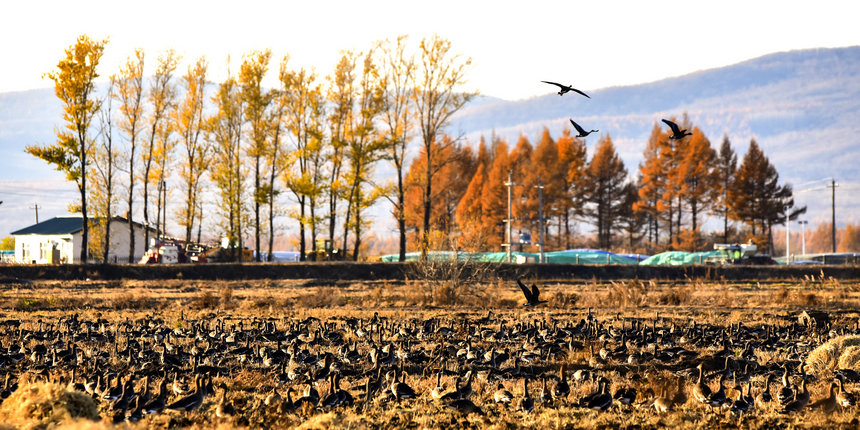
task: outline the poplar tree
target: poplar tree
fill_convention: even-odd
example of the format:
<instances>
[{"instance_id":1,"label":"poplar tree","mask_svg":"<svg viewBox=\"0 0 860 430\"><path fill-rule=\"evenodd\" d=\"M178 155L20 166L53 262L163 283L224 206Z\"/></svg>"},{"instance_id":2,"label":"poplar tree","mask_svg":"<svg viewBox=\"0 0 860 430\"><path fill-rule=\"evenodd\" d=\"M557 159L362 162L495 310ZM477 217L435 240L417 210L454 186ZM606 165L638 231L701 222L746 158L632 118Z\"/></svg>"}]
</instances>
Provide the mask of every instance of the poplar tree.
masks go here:
<instances>
[{"instance_id":1,"label":"poplar tree","mask_svg":"<svg viewBox=\"0 0 860 430\"><path fill-rule=\"evenodd\" d=\"M397 221L399 238L399 261L405 261L406 253L406 219L404 207L405 201L405 185L404 176L406 151L413 123L411 119L412 114L410 100L412 82L415 76L416 65L414 57L407 52L407 36L399 36L393 41L386 41L378 52L381 56L380 69L384 109L380 119L383 124L384 133L388 149L388 158L395 168L396 180L393 189L393 197L389 197L393 208L392 212Z\"/></svg>"},{"instance_id":2,"label":"poplar tree","mask_svg":"<svg viewBox=\"0 0 860 430\"><path fill-rule=\"evenodd\" d=\"M246 172L241 163L241 131L243 122L243 113L239 98L239 90L235 77L229 75L226 80L220 84L218 90L213 99L217 112L207 120L207 127L213 146L213 159L209 166L211 178L218 189L218 202L217 209L222 217L221 226L227 239L231 258L243 260L243 237L246 214L244 202L244 179Z\"/></svg>"},{"instance_id":3,"label":"poplar tree","mask_svg":"<svg viewBox=\"0 0 860 430\"><path fill-rule=\"evenodd\" d=\"M264 157L267 152L267 142L270 124L267 110L273 99L273 94L262 87L262 81L267 71L271 55L270 50L252 52L246 55L240 68L239 79L241 102L244 108L244 117L250 126L250 132L248 136L250 143L246 152L253 162L253 173L254 187L253 191L255 254L255 261L260 261L261 241L260 206L268 203L268 193L264 183L263 170Z\"/></svg>"},{"instance_id":4,"label":"poplar tree","mask_svg":"<svg viewBox=\"0 0 860 430\"><path fill-rule=\"evenodd\" d=\"M100 238L100 241L90 241L90 250L92 255L101 255L102 262L107 263L109 258L111 243L111 224L117 202L115 190L116 174L116 168L118 164L118 152L113 140L113 113L112 104L116 80L116 76L111 76L108 85L107 92L101 104L101 108L99 112L99 128L98 137L93 147L92 168L93 177L91 193L94 212L98 221L90 224L96 227L93 238Z\"/></svg>"},{"instance_id":5,"label":"poplar tree","mask_svg":"<svg viewBox=\"0 0 860 430\"><path fill-rule=\"evenodd\" d=\"M142 171L145 233L145 247L149 246L149 185L156 180L153 169L153 165L157 158L158 147L162 144L166 145L171 131L167 123L169 119L170 112L174 107L176 93L174 84L171 82L173 74L179 62L179 58L173 50L167 50L159 57L155 73L152 78L149 93L147 99L152 108L149 118L149 140L144 142L144 146L142 154L143 172Z\"/></svg>"},{"instance_id":6,"label":"poplar tree","mask_svg":"<svg viewBox=\"0 0 860 430\"><path fill-rule=\"evenodd\" d=\"M300 259L305 260L307 247L305 233L308 226L311 230L313 251L315 251L315 238L316 222L314 210L315 204L321 193L319 168L321 155L322 123L324 116L324 98L320 86L315 82L317 77L314 72L303 69L292 71L287 68L287 59L282 60L279 78L286 103L285 125L293 141L294 148L284 160L282 179L285 185L295 196L299 204L299 212L291 215L299 222L299 235Z\"/></svg>"},{"instance_id":7,"label":"poplar tree","mask_svg":"<svg viewBox=\"0 0 860 430\"><path fill-rule=\"evenodd\" d=\"M429 244L433 202L432 181L435 168L432 157L433 145L443 145L439 135L449 122L452 116L477 94L458 90L466 81L466 69L471 63L470 59L463 59L458 55L451 52L451 42L437 35L421 40L420 47L420 61L416 73L416 81L411 94L415 108L414 114L420 130L424 157L423 200L422 210L423 216L421 227L421 258L426 258Z\"/></svg>"},{"instance_id":8,"label":"poplar tree","mask_svg":"<svg viewBox=\"0 0 860 430\"><path fill-rule=\"evenodd\" d=\"M348 198L343 176L345 152L352 132L355 120L355 100L357 96L356 83L356 55L352 51L343 53L332 75L328 77L329 85L326 102L330 107L330 112L327 118L329 125L329 137L326 152L326 156L328 167L327 183L328 201L328 237L334 247L337 222L338 201L344 198ZM345 235L342 251L345 253L347 245Z\"/></svg>"},{"instance_id":9,"label":"poplar tree","mask_svg":"<svg viewBox=\"0 0 860 430\"><path fill-rule=\"evenodd\" d=\"M134 262L135 239L133 218L134 190L136 179L138 138L142 126L143 106L142 102L143 96L144 50L135 48L134 57L129 57L120 68L117 84L117 90L114 95L119 103L118 110L121 117L117 127L125 134L128 143L123 152L127 165L128 180L126 197L127 207L126 215L129 228L129 248L128 263Z\"/></svg>"},{"instance_id":10,"label":"poplar tree","mask_svg":"<svg viewBox=\"0 0 860 430\"><path fill-rule=\"evenodd\" d=\"M191 242L193 229L195 222L202 223L197 217L200 201L201 179L211 158L211 146L208 140L203 135L205 131L205 121L204 114L206 75L208 66L205 58L201 57L193 65L189 65L182 81L185 91L184 99L178 104L173 116L174 127L180 137L184 155L180 169L180 179L184 189L184 196L183 203L178 212L179 223L185 230L185 243Z\"/></svg>"},{"instance_id":11,"label":"poplar tree","mask_svg":"<svg viewBox=\"0 0 860 430\"><path fill-rule=\"evenodd\" d=\"M349 167L345 176L347 206L344 221L343 251L345 256L348 242L348 233L351 227L354 233L353 259L358 260L362 239L362 233L366 223L363 219L363 214L381 194L379 189L368 189L375 164L384 157L387 143L377 129L377 119L383 109L383 91L377 67L374 62L373 49L363 56L361 75L357 82L355 114L351 116L351 121L348 125L347 144L344 155Z\"/></svg>"},{"instance_id":12,"label":"poplar tree","mask_svg":"<svg viewBox=\"0 0 860 430\"><path fill-rule=\"evenodd\" d=\"M67 178L76 184L80 193L82 220L82 240L80 259L82 263L86 263L89 243L89 222L87 210L87 173L89 166L88 156L90 151L89 127L93 118L100 108L100 102L93 96L94 88L94 81L98 77L97 68L107 41L95 41L84 34L77 38L76 43L69 47L57 65L58 70L45 75L54 82L56 95L63 104L65 127L55 131L58 140L55 144L43 146L33 145L25 147L27 152L54 165L57 170L65 173Z\"/></svg>"}]
</instances>

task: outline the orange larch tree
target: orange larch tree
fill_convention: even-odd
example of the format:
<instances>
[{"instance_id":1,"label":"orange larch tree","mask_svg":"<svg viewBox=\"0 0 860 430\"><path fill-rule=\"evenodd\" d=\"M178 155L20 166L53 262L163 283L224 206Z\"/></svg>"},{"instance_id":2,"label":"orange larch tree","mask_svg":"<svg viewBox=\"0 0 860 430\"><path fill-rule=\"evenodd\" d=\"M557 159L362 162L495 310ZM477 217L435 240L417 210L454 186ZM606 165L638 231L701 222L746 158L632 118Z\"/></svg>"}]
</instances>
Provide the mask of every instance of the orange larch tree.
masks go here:
<instances>
[{"instance_id":1,"label":"orange larch tree","mask_svg":"<svg viewBox=\"0 0 860 430\"><path fill-rule=\"evenodd\" d=\"M711 208L714 203L716 195L717 181L715 170L716 153L711 146L710 142L698 127L693 127L693 135L689 137L678 172L680 179L680 193L690 213L691 223L691 231L693 235L698 235L698 214Z\"/></svg>"},{"instance_id":2,"label":"orange larch tree","mask_svg":"<svg viewBox=\"0 0 860 430\"><path fill-rule=\"evenodd\" d=\"M557 175L563 183L561 185L561 196L559 200L557 209L560 217L560 231L563 225L564 248L568 250L571 246L570 223L572 218L582 214L584 205L584 191L585 167L587 163L587 153L584 140L571 136L569 129L564 129L562 135L556 142L558 154Z\"/></svg>"},{"instance_id":3,"label":"orange larch tree","mask_svg":"<svg viewBox=\"0 0 860 430\"><path fill-rule=\"evenodd\" d=\"M625 191L627 184L627 171L622 160L618 157L610 136L602 137L585 171L587 182L585 187L587 204L585 212L586 217L592 220L597 228L598 240L598 246L607 250L611 245L612 230L616 228L622 220L622 216L625 210L624 205L628 201Z\"/></svg>"}]
</instances>

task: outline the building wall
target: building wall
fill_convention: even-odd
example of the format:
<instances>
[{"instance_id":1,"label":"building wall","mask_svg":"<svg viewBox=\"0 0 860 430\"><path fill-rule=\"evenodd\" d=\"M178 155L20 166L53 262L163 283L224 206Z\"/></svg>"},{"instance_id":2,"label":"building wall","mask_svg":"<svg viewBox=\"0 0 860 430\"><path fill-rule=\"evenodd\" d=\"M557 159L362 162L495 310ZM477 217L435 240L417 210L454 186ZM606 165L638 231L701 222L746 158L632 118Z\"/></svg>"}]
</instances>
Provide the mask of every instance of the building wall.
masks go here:
<instances>
[{"instance_id":1,"label":"building wall","mask_svg":"<svg viewBox=\"0 0 860 430\"><path fill-rule=\"evenodd\" d=\"M59 252L59 261L56 263L73 261L72 257L74 249L79 249L80 238L78 238L76 247L72 235L20 235L15 237L15 262L29 264L33 263L38 264L45 264L49 263L51 250L55 247Z\"/></svg>"},{"instance_id":2,"label":"building wall","mask_svg":"<svg viewBox=\"0 0 860 430\"><path fill-rule=\"evenodd\" d=\"M79 263L82 238L82 232L71 235L15 235L16 242L15 257L15 263L32 264L48 264L50 260L49 254L52 247L56 247L60 252L60 263ZM112 263L128 263L129 243L128 223L114 220L111 224L111 246L108 260ZM135 230L135 241L134 260L130 263L137 263L146 251L143 229L138 226Z\"/></svg>"}]
</instances>

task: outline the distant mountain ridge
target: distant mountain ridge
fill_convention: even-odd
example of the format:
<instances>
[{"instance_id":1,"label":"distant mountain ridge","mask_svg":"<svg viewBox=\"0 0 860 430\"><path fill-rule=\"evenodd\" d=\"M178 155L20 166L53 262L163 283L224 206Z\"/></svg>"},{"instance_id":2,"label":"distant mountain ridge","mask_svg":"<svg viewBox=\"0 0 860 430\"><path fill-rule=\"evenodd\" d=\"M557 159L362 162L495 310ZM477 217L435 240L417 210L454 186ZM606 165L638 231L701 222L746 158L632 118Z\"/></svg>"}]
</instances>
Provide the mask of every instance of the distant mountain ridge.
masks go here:
<instances>
[{"instance_id":1,"label":"distant mountain ridge","mask_svg":"<svg viewBox=\"0 0 860 430\"><path fill-rule=\"evenodd\" d=\"M732 65L636 85L592 89L582 88L593 98L589 99L570 93L559 97L551 86L546 86L546 95L511 102L483 95L455 115L447 132L464 136L475 146L480 137L500 136L513 144L522 133L535 144L545 126L555 138L569 125L568 118L572 118L585 128L601 130L586 140L591 149L604 134L610 134L631 176L635 176L650 131L662 118L688 116L709 138L714 147L718 147L724 134L728 136L740 159L746 151L751 138L755 138L780 173L781 181L794 184L798 203L808 205L810 224L830 220L830 192L819 189L824 183L820 179L834 177L841 184L837 191L837 223L860 222L860 179L857 168L860 164L860 47L801 50L771 54ZM75 187L47 164L25 153L24 146L54 141L54 128L62 125L62 109L51 88L0 94L0 173L0 237L33 221L33 203L37 201L46 216L51 216L75 198ZM575 76L544 78L575 84ZM390 212L386 206L378 211L380 220Z\"/></svg>"},{"instance_id":2,"label":"distant mountain ridge","mask_svg":"<svg viewBox=\"0 0 860 430\"><path fill-rule=\"evenodd\" d=\"M833 177L841 184L837 192L837 223L860 221L856 211L860 206L860 179L857 168L860 164L860 46L841 48L801 50L771 54L732 65L638 85L612 87L586 91L590 99L569 93L560 97L548 85L546 95L515 101L499 100L466 107L453 120L451 131L476 143L481 135L488 139L493 135L504 138L512 145L523 133L534 144L545 126L556 138L564 128L570 128L568 118L572 118L586 129L600 129L599 135L610 134L631 175L635 175L651 130L662 118L688 116L708 137L715 148L719 146L724 135L728 136L740 160L746 152L751 138L756 140L779 171L781 182L794 183L798 202L809 206L809 219L830 220L830 196L816 190L802 191L821 184L813 181ZM592 148L600 137L591 136L586 142Z\"/></svg>"}]
</instances>

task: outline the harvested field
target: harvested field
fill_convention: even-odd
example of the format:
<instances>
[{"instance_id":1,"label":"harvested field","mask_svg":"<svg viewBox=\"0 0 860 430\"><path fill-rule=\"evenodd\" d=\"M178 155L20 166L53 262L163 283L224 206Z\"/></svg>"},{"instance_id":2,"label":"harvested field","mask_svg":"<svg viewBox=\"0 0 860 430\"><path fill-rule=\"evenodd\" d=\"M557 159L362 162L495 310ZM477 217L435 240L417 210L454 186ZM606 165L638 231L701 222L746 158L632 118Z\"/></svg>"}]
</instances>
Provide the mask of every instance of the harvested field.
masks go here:
<instances>
[{"instance_id":1,"label":"harvested field","mask_svg":"<svg viewBox=\"0 0 860 430\"><path fill-rule=\"evenodd\" d=\"M544 305L523 308L523 296L514 282L488 277L469 281L273 279L225 281L191 280L41 280L7 283L0 292L0 371L8 378L1 394L0 419L17 427L43 428L58 424L168 428L248 427L252 428L411 427L445 428L720 427L804 427L857 428L857 407L826 403L835 375L843 375L841 387L848 393L855 391L860 363L853 338L859 332L860 282L821 276L787 280L738 281L684 280L677 281L524 279L539 284ZM68 412L31 416L19 404L42 405L32 410L74 411L68 406L50 408L45 402L78 399L80 392L95 400L100 419ZM786 370L788 386L801 393L782 404L776 399ZM699 402L696 391L699 364L704 382L716 395ZM805 311L823 311L824 317L802 326L798 317ZM771 402L742 401L759 396L771 374ZM527 413L521 405L525 383L535 406ZM603 384L613 399L586 398ZM510 392L511 403L496 403L499 387ZM159 399L174 408L145 413Z\"/></svg>"}]
</instances>

